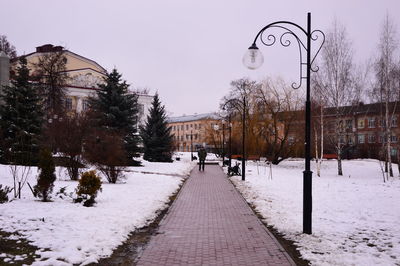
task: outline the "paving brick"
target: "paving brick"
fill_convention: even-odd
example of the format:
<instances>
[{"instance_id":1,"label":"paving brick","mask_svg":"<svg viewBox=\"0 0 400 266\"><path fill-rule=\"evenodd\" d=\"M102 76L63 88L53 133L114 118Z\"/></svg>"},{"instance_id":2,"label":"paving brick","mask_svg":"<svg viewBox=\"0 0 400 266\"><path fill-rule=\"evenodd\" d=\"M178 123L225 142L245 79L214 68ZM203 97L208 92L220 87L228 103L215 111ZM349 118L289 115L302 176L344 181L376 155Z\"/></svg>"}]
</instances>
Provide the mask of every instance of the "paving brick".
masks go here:
<instances>
[{"instance_id":1,"label":"paving brick","mask_svg":"<svg viewBox=\"0 0 400 266\"><path fill-rule=\"evenodd\" d=\"M168 212L160 224L157 235L153 236L148 245L143 252L138 262L140 266L153 265L244 265L248 266L255 265L296 265L273 236L259 220L230 182L219 166L213 165L207 165L204 172L200 172L195 168Z\"/></svg>"}]
</instances>

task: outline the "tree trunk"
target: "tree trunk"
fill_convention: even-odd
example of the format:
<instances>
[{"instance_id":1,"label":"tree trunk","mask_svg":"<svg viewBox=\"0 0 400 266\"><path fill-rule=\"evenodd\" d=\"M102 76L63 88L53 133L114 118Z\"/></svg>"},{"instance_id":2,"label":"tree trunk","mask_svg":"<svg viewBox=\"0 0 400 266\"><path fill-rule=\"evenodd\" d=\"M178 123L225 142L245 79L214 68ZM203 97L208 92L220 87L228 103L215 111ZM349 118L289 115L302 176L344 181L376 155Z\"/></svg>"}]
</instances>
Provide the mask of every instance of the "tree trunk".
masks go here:
<instances>
[{"instance_id":1,"label":"tree trunk","mask_svg":"<svg viewBox=\"0 0 400 266\"><path fill-rule=\"evenodd\" d=\"M338 162L338 175L341 176L343 175L342 166L342 162L340 149L339 148L337 152L338 160L337 158Z\"/></svg>"}]
</instances>

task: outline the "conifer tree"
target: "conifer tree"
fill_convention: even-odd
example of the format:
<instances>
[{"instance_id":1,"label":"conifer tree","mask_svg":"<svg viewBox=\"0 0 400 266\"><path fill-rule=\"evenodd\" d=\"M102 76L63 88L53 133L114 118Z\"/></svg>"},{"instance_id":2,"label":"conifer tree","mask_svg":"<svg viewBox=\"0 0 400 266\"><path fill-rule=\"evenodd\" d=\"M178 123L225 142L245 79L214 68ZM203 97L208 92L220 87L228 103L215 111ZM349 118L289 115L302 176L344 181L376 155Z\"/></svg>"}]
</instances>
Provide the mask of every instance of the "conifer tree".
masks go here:
<instances>
[{"instance_id":1,"label":"conifer tree","mask_svg":"<svg viewBox=\"0 0 400 266\"><path fill-rule=\"evenodd\" d=\"M141 127L141 136L143 141L144 149L144 159L149 161L160 162L171 162L173 143L173 138L171 134L171 130L168 126L166 117L165 108L161 103L157 93L154 97L147 120L144 127Z\"/></svg>"},{"instance_id":2,"label":"conifer tree","mask_svg":"<svg viewBox=\"0 0 400 266\"><path fill-rule=\"evenodd\" d=\"M54 182L56 179L55 171L55 167L51 152L46 149L40 152L38 168L40 172L38 177L37 184L34 188L35 193L40 197L41 197L44 202L49 200L50 195L54 186Z\"/></svg>"},{"instance_id":3,"label":"conifer tree","mask_svg":"<svg viewBox=\"0 0 400 266\"><path fill-rule=\"evenodd\" d=\"M112 133L117 133L124 136L125 149L126 155L130 164L134 163L133 157L137 157L138 151L138 138L137 129L138 113L137 94L129 93L128 89L129 85L121 79L121 76L115 68L114 70L105 77L105 84L99 84L100 89L97 93L97 96L90 98L89 103L93 114L95 125Z\"/></svg>"},{"instance_id":4,"label":"conifer tree","mask_svg":"<svg viewBox=\"0 0 400 266\"><path fill-rule=\"evenodd\" d=\"M6 149L6 158L9 162L17 164L27 165L37 162L37 158L39 149L39 140L42 126L43 114L40 103L41 102L38 88L30 82L29 70L27 67L27 62L25 58L21 57L19 66L16 71L16 75L11 85L4 87L0 96L0 114L1 118L0 125L4 142Z\"/></svg>"}]
</instances>

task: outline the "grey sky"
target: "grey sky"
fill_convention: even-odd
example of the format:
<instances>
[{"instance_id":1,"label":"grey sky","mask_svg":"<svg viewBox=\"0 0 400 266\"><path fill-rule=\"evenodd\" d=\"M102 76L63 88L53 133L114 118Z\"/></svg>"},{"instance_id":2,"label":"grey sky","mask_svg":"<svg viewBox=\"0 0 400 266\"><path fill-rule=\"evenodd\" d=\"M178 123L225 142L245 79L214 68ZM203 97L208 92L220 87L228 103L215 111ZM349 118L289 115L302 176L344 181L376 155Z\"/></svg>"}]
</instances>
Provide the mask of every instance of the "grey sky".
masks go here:
<instances>
[{"instance_id":1,"label":"grey sky","mask_svg":"<svg viewBox=\"0 0 400 266\"><path fill-rule=\"evenodd\" d=\"M48 43L65 46L69 50L94 60L109 70L115 66L133 87L149 87L152 93L158 91L162 100L170 114L176 115L208 112L217 110L220 98L228 92L230 81L246 76L260 80L267 75L283 77L289 81L296 81L298 70L298 53L295 46L284 48L277 44L274 48L261 47L265 61L263 67L255 71L248 70L241 64L242 56L260 29L268 23L278 20L289 20L306 27L307 12L312 12L312 28L326 30L331 24L334 17L346 26L354 47L356 59L361 62L372 56L377 46L381 24L387 11L395 23L400 35L400 0L382 0L378 1L366 0L305 1L235 0L209 0L193 1L189 0L103 1L95 0L43 1L1 0L0 34L5 34L16 47L19 54L33 52L36 46Z\"/></svg>"}]
</instances>

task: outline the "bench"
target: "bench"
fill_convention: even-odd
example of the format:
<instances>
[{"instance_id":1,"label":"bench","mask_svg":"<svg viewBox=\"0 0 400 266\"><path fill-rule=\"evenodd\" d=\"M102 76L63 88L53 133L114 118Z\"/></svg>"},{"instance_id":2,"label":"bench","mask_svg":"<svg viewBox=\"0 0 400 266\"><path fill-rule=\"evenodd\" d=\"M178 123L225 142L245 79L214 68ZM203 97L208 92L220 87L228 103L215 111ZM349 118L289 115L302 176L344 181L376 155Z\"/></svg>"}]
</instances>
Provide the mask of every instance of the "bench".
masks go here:
<instances>
[{"instance_id":1,"label":"bench","mask_svg":"<svg viewBox=\"0 0 400 266\"><path fill-rule=\"evenodd\" d=\"M335 154L324 154L323 157L323 159L336 159L339 157Z\"/></svg>"}]
</instances>

